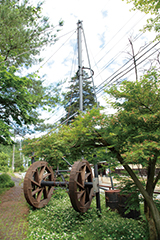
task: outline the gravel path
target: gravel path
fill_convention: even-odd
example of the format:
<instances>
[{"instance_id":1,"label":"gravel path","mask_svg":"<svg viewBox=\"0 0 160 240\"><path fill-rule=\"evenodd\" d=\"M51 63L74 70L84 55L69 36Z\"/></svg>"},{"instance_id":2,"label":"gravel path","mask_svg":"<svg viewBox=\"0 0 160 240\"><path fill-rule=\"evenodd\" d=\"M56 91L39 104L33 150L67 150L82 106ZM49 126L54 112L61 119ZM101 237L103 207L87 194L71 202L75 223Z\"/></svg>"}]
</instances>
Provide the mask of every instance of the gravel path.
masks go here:
<instances>
[{"instance_id":1,"label":"gravel path","mask_svg":"<svg viewBox=\"0 0 160 240\"><path fill-rule=\"evenodd\" d=\"M23 195L23 184L21 184L21 179L17 178L11 177L14 182L15 182L15 186L0 196L0 239L3 240L3 239L8 240L21 240L26 238L27 228L27 215L29 211L29 209Z\"/></svg>"}]
</instances>

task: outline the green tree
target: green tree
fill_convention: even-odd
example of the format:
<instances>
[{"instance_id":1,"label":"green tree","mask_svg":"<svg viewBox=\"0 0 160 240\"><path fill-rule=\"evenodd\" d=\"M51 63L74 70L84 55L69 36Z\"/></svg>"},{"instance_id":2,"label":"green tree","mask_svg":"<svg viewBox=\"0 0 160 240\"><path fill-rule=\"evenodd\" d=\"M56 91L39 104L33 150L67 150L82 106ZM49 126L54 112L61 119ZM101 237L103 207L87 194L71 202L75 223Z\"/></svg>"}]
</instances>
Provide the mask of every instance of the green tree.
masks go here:
<instances>
[{"instance_id":1,"label":"green tree","mask_svg":"<svg viewBox=\"0 0 160 240\"><path fill-rule=\"evenodd\" d=\"M159 14L160 4L159 0L150 0L149 1L143 0L127 0L127 3L131 3L131 1L134 5L133 11L137 9L141 11L146 13L146 14L150 13L155 17L147 19L147 24L144 28L144 31L149 30L150 32L153 28L153 30L158 33L157 34L156 38L159 39L160 39L160 33L159 35L160 27L160 16Z\"/></svg>"},{"instance_id":2,"label":"green tree","mask_svg":"<svg viewBox=\"0 0 160 240\"><path fill-rule=\"evenodd\" d=\"M11 134L11 130L13 130L17 133L18 129L25 134L26 130L28 130L30 125L34 125L39 124L43 120L39 120L40 112L38 112L38 108L39 109L46 106L48 108L53 109L58 101L59 97L56 87L52 87L52 92L50 89L43 87L41 80L36 80L36 76L22 77L17 76L15 67L6 67L3 62L0 66L0 143L12 143L11 136L14 134Z\"/></svg>"},{"instance_id":3,"label":"green tree","mask_svg":"<svg viewBox=\"0 0 160 240\"><path fill-rule=\"evenodd\" d=\"M160 88L159 90L160 82L160 75L153 70L142 77L140 81L132 82L124 81L119 89L115 86L106 92L116 99L111 105L117 110L117 113L111 116L107 116L104 114L100 115L97 110L92 111L73 123L74 127L70 128L69 135L65 137L67 138L71 148L71 154L83 154L85 158L88 153L95 149L104 147L108 149L107 155L113 159L117 159L120 164L122 164L137 187L144 198L146 217L148 221L150 233L150 239L160 239L160 215L154 201L153 193L160 177L160 173L156 176L155 169L159 166L160 160ZM129 164L140 164L147 169L147 178L145 184L134 171L130 168Z\"/></svg>"},{"instance_id":4,"label":"green tree","mask_svg":"<svg viewBox=\"0 0 160 240\"><path fill-rule=\"evenodd\" d=\"M29 66L36 62L37 57L40 53L40 52L45 46L49 44L53 44L56 40L56 32L60 30L56 26L56 30L50 23L48 17L42 16L41 12L42 8L42 2L38 3L36 7L29 4L29 0L25 0L21 1L17 0L1 0L0 9L0 33L1 31L0 40L0 53L4 60L9 65L14 65L17 67L24 65ZM59 26L63 26L63 21L59 21ZM37 60L41 60L40 58Z\"/></svg>"},{"instance_id":5,"label":"green tree","mask_svg":"<svg viewBox=\"0 0 160 240\"><path fill-rule=\"evenodd\" d=\"M160 161L160 87L160 74L153 70L148 72L138 81L132 82L124 81L119 88L115 86L108 90L106 92L116 99L111 104L117 111L117 113L108 116L105 113L101 114L99 109L93 109L84 114L79 115L71 125L60 127L59 131L55 131L38 140L34 141L33 145L35 149L40 149L36 152L43 157L49 160L49 154L52 154L52 163L59 159L64 155L72 162L83 156L84 158L92 160L93 154L97 152L97 149L107 149L107 159L111 159L108 161L117 161L116 164L121 164L124 168L142 195L144 199L145 212L148 223L150 234L150 239L160 239L160 214L155 203L153 194L158 182L160 178L160 172L156 175L155 169L159 167ZM147 168L147 177L144 182L139 176L130 166L130 164L141 164L143 168Z\"/></svg>"},{"instance_id":6,"label":"green tree","mask_svg":"<svg viewBox=\"0 0 160 240\"><path fill-rule=\"evenodd\" d=\"M4 153L5 152L0 152L0 171L5 172L5 170L9 169L8 168L8 164L9 158L8 154Z\"/></svg>"},{"instance_id":7,"label":"green tree","mask_svg":"<svg viewBox=\"0 0 160 240\"><path fill-rule=\"evenodd\" d=\"M79 99L80 95L79 90L79 82L78 71L72 79L71 78L69 89L70 90L65 93L63 93L64 99L62 102L63 107L65 108L66 114L66 118L62 118L61 121L62 122L68 118L70 119L68 119L67 123L70 123L75 117L74 115L72 118L71 116L75 114L75 113L79 111L79 105L80 107ZM83 73L83 110L91 109L94 105L96 105L94 90L93 85L92 87L92 82L89 78L88 80L88 75L84 70Z\"/></svg>"},{"instance_id":8,"label":"green tree","mask_svg":"<svg viewBox=\"0 0 160 240\"><path fill-rule=\"evenodd\" d=\"M37 75L33 74L26 77L19 77L18 71L23 69L21 68L25 66L30 66L38 60L41 61L38 55L43 48L49 44L53 44L56 40L56 32L60 30L49 24L49 19L41 14L42 3L40 3L36 6L31 6L28 0L18 1L20 0L2 0L0 6L0 30L1 34L0 39L0 111L0 143L7 144L12 143L11 135L12 136L17 133L23 135L29 130L29 126L36 126L36 129L40 129L41 124L43 124L44 120L40 119L40 111L43 108L50 111L54 108L59 99L57 88L53 86L45 87L43 85L43 81L39 79ZM63 21L59 21L59 26L63 26Z\"/></svg>"}]
</instances>

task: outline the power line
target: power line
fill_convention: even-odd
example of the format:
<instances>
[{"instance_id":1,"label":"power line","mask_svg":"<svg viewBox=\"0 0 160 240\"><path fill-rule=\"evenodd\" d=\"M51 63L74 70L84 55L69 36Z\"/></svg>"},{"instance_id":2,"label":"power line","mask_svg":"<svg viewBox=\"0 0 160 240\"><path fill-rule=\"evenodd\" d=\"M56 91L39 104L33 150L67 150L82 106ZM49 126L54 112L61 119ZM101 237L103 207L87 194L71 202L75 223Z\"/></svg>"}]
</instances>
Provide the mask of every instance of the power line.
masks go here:
<instances>
[{"instance_id":1,"label":"power line","mask_svg":"<svg viewBox=\"0 0 160 240\"><path fill-rule=\"evenodd\" d=\"M129 44L128 44L122 49L124 50L122 50L115 55L111 60L110 58L110 61L104 65L95 77L96 79L100 74L101 73L115 61L125 50L126 52L127 47L128 49ZM139 35L135 37L134 42L140 37L145 33L140 33Z\"/></svg>"},{"instance_id":2,"label":"power line","mask_svg":"<svg viewBox=\"0 0 160 240\"><path fill-rule=\"evenodd\" d=\"M118 77L119 80L121 78L129 72L133 70L135 66L132 67L133 64L132 64L124 70L122 71L112 78L110 80L109 79L113 74L104 81L103 83L107 81L108 79L109 81L99 89L98 88L97 94L99 94L102 90L103 92L103 90L107 83L107 85L110 85L117 81L117 78L115 81L114 79ZM157 43L143 54L135 61L137 61L145 55L150 51L157 45L160 43L160 41ZM148 56L141 61L142 62L137 63L137 66L141 64L143 62L149 57L153 55L154 53L158 51L159 50L156 50L153 52ZM123 74L120 76L118 75Z\"/></svg>"},{"instance_id":3,"label":"power line","mask_svg":"<svg viewBox=\"0 0 160 240\"><path fill-rule=\"evenodd\" d=\"M66 44L66 41L67 43L69 39L74 35L75 31L74 29L74 31L70 37L56 50L45 62L41 65L37 71L39 71L39 69L43 67L56 53Z\"/></svg>"},{"instance_id":4,"label":"power line","mask_svg":"<svg viewBox=\"0 0 160 240\"><path fill-rule=\"evenodd\" d=\"M13 61L15 61L17 57L18 58L20 56L32 51L37 48L39 48L39 46L38 46L36 47L35 47L27 51L25 51L19 54L13 58ZM75 31L75 29L59 37L58 39L54 39L54 41L56 41L61 38L65 36L74 31ZM1 62L0 63L0 64L4 62L10 61L11 60L7 59Z\"/></svg>"},{"instance_id":5,"label":"power line","mask_svg":"<svg viewBox=\"0 0 160 240\"><path fill-rule=\"evenodd\" d=\"M115 35L102 47L96 56L108 45L112 40L113 42L113 40L123 28L128 24L131 20L138 12L138 11L129 19L130 20L126 22L123 26L123 27L121 27Z\"/></svg>"},{"instance_id":6,"label":"power line","mask_svg":"<svg viewBox=\"0 0 160 240\"><path fill-rule=\"evenodd\" d=\"M110 51L108 51L98 60L97 64L102 61L103 58L113 49L114 49L117 44L119 44L120 41L127 35L129 31L123 35L120 40L118 40L116 44L111 48L108 50ZM141 20L137 21L136 24L135 24L130 28L132 29L133 28L147 15L145 14L141 19ZM114 40L112 39L118 34L120 30L119 30L114 36L105 46L110 42ZM121 30L123 28L122 26Z\"/></svg>"},{"instance_id":7,"label":"power line","mask_svg":"<svg viewBox=\"0 0 160 240\"><path fill-rule=\"evenodd\" d=\"M131 57L128 61L115 72L109 77L109 78L114 75L125 66L132 60L134 59L132 58ZM151 42L145 46L142 50L135 55L135 57L142 52L153 43L153 41ZM149 51L153 49L157 44L158 44L160 43L158 42L148 50L142 55L136 60L138 60ZM100 87L106 80L102 82L98 87ZM128 67L126 68L128 69L133 63ZM119 73L118 74L118 75L122 73L121 72ZM127 69L123 70L122 72L126 70Z\"/></svg>"}]
</instances>

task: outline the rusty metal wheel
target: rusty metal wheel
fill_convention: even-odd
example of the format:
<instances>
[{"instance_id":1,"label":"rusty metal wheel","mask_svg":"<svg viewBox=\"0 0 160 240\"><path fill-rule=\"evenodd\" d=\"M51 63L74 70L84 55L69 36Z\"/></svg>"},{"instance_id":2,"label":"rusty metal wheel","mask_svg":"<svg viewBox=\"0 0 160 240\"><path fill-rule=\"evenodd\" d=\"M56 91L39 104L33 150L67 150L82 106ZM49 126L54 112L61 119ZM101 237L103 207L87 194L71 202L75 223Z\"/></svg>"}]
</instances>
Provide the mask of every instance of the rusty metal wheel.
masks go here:
<instances>
[{"instance_id":1,"label":"rusty metal wheel","mask_svg":"<svg viewBox=\"0 0 160 240\"><path fill-rule=\"evenodd\" d=\"M89 208L92 200L93 194L93 185L88 185L84 183L87 182L93 182L93 177L91 168L88 162L89 161L84 160L83 161L79 161L75 162L73 166L70 174L69 185L69 194L72 205L74 209L78 212L82 212L82 213L86 212Z\"/></svg>"},{"instance_id":2,"label":"rusty metal wheel","mask_svg":"<svg viewBox=\"0 0 160 240\"><path fill-rule=\"evenodd\" d=\"M46 186L42 187L41 185L41 181L44 180L49 181L53 181L54 179L54 174L52 168L48 166L48 163L44 161L39 161L35 162L31 165L26 173L24 180L23 191L24 189L24 195L28 203L32 206L36 208L41 208L45 206L49 201L52 195L54 187L48 187Z\"/></svg>"}]
</instances>

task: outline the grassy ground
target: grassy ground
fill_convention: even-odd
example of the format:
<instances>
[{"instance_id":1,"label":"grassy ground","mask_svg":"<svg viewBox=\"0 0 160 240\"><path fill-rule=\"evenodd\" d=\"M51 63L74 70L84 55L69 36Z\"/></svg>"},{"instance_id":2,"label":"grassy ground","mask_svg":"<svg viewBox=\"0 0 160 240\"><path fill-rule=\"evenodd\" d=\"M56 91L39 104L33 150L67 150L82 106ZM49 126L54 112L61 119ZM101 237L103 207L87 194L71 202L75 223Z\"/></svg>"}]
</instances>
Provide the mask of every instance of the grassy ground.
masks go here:
<instances>
[{"instance_id":1,"label":"grassy ground","mask_svg":"<svg viewBox=\"0 0 160 240\"><path fill-rule=\"evenodd\" d=\"M105 207L105 196L101 194L101 201L102 213L98 216L96 209L96 203L94 198L92 201L92 209L89 209L87 213L82 214L75 212L71 205L70 200L68 194L64 191L60 189L53 196L48 205L44 208L38 210L34 210L30 208L30 212L28 216L29 225L29 229L27 238L28 240L39 239L62 239L62 240L66 239L70 240L74 239L81 240L81 239L88 240L98 240L127 239L142 240L148 239L148 232L146 223L143 218L140 220L136 220L124 218L120 217L118 213L111 211Z\"/></svg>"},{"instance_id":2,"label":"grassy ground","mask_svg":"<svg viewBox=\"0 0 160 240\"><path fill-rule=\"evenodd\" d=\"M44 239L62 239L62 240L66 239L70 240L74 239L81 240L81 239L88 240L110 240L129 239L142 240L148 239L148 231L144 216L139 220L127 219L120 217L118 213L109 210L105 205L105 198L104 194L101 194L101 204L102 212L101 214L97 214L95 198L92 200L91 209L89 209L87 213L83 214L78 213L72 208L68 194L62 189L57 190L46 207L38 210L34 210L30 207L29 211L25 200L23 196L23 188L17 185L9 190L3 188L3 191L8 191L0 196L0 225L3 226L0 231L0 239L19 239L33 240ZM0 193L1 194L1 188Z\"/></svg>"}]
</instances>

